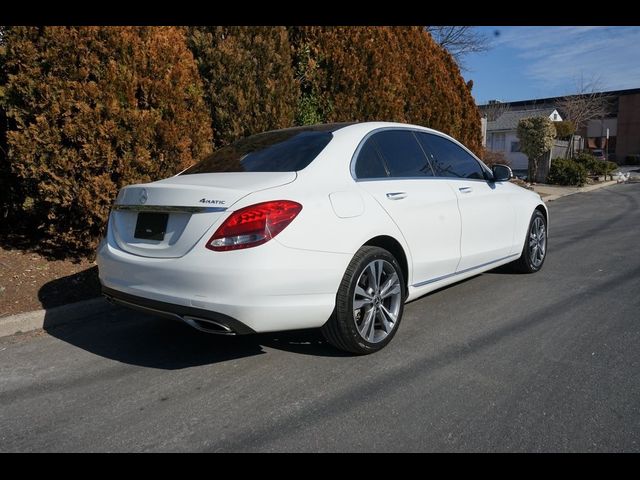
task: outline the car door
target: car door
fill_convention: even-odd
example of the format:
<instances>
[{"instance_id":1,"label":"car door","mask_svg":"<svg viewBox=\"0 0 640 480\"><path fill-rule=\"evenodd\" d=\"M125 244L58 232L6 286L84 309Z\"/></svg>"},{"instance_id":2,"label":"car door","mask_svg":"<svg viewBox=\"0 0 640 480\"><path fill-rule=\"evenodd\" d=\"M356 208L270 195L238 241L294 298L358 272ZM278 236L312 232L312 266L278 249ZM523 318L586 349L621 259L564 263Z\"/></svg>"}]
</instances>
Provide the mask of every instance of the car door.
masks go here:
<instances>
[{"instance_id":1,"label":"car door","mask_svg":"<svg viewBox=\"0 0 640 480\"><path fill-rule=\"evenodd\" d=\"M491 175L490 171L465 149L444 136L423 132L416 134L433 167L436 176L444 178L457 197L462 223L462 233L460 241L461 260L456 270L459 272L487 265L506 258L513 254L513 244L516 213L507 186L500 182L491 182L486 179Z\"/></svg>"},{"instance_id":2,"label":"car door","mask_svg":"<svg viewBox=\"0 0 640 480\"><path fill-rule=\"evenodd\" d=\"M372 195L398 226L408 245L413 268L413 276L409 280L413 285L423 283L453 274L460 260L460 246L461 222L455 194L446 182L435 179L432 169L412 130L404 129L382 129L371 134L360 147L356 157L353 173L359 187Z\"/></svg>"}]
</instances>

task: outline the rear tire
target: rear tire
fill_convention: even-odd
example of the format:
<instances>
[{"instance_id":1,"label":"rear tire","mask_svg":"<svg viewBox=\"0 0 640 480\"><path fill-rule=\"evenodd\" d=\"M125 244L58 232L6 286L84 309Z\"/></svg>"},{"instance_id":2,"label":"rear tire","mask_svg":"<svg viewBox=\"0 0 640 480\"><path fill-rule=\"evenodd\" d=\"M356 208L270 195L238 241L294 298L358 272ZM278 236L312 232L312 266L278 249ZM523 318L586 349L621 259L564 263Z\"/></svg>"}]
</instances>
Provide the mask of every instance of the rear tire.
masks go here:
<instances>
[{"instance_id":1,"label":"rear tire","mask_svg":"<svg viewBox=\"0 0 640 480\"><path fill-rule=\"evenodd\" d=\"M338 290L334 313L321 330L328 343L341 350L362 355L379 351L391 341L398 329L402 317L406 295L405 280L400 266L394 255L379 247L365 246L358 250L346 270Z\"/></svg>"},{"instance_id":2,"label":"rear tire","mask_svg":"<svg viewBox=\"0 0 640 480\"><path fill-rule=\"evenodd\" d=\"M540 210L535 210L531 218L527 233L520 258L512 263L513 270L518 273L535 273L541 269L546 258L547 248L547 226L545 217Z\"/></svg>"}]
</instances>

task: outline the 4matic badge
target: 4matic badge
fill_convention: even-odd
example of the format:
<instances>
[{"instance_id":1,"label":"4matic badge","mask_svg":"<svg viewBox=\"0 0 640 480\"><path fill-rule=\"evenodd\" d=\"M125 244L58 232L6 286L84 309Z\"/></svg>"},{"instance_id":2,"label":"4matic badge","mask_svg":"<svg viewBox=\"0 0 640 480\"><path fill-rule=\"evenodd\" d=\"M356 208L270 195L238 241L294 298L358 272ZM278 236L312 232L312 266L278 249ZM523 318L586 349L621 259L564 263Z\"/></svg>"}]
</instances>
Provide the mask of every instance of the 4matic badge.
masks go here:
<instances>
[{"instance_id":1,"label":"4matic badge","mask_svg":"<svg viewBox=\"0 0 640 480\"><path fill-rule=\"evenodd\" d=\"M224 205L226 202L223 200L215 200L203 198L200 201L199 199L199 203L211 204L218 205Z\"/></svg>"}]
</instances>

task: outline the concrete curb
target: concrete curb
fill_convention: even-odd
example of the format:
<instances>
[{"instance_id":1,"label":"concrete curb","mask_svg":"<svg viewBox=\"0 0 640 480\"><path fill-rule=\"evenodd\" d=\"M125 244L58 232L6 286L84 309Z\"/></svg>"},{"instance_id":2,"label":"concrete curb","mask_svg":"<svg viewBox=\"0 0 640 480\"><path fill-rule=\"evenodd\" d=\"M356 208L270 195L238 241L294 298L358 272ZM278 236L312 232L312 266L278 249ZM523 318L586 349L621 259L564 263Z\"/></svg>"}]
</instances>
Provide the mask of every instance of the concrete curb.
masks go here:
<instances>
[{"instance_id":1,"label":"concrete curb","mask_svg":"<svg viewBox=\"0 0 640 480\"><path fill-rule=\"evenodd\" d=\"M556 200L556 199L580 193L584 193L592 191L609 186L615 185L619 182L613 180L583 187L582 187L575 191L565 193L546 196L542 197L543 201L548 202Z\"/></svg>"},{"instance_id":2,"label":"concrete curb","mask_svg":"<svg viewBox=\"0 0 640 480\"><path fill-rule=\"evenodd\" d=\"M58 326L80 320L89 315L93 315L103 313L115 307L102 297L92 299L78 302L48 309L44 309L22 313L0 318L0 337L9 336L21 332L27 332L44 328L46 319L46 328Z\"/></svg>"}]
</instances>

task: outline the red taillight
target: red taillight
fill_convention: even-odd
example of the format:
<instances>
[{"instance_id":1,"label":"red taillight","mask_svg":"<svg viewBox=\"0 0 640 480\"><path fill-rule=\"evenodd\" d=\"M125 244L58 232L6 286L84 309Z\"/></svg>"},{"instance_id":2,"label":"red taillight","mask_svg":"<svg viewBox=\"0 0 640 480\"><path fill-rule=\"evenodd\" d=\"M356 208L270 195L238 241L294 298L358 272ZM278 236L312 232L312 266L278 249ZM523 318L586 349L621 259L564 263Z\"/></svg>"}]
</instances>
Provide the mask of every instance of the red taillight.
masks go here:
<instances>
[{"instance_id":1,"label":"red taillight","mask_svg":"<svg viewBox=\"0 0 640 480\"><path fill-rule=\"evenodd\" d=\"M236 211L229 216L217 230L207 243L206 248L216 251L226 251L253 247L265 243L278 234L297 216L302 209L302 205L292 201L284 200L278 200L261 203L249 206Z\"/></svg>"}]
</instances>

